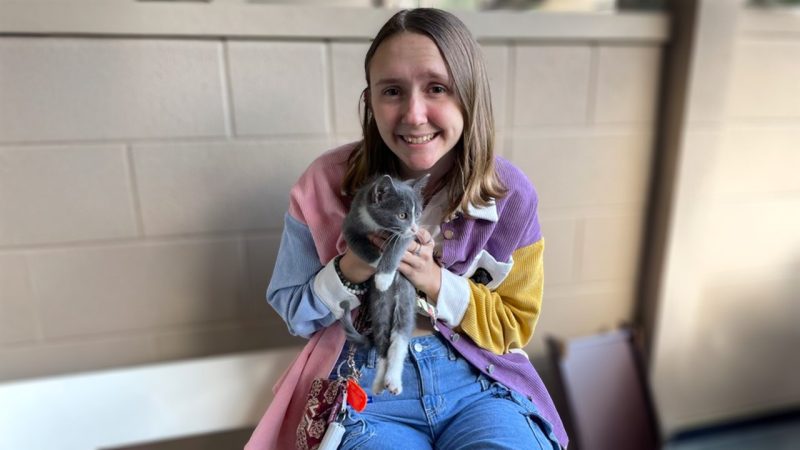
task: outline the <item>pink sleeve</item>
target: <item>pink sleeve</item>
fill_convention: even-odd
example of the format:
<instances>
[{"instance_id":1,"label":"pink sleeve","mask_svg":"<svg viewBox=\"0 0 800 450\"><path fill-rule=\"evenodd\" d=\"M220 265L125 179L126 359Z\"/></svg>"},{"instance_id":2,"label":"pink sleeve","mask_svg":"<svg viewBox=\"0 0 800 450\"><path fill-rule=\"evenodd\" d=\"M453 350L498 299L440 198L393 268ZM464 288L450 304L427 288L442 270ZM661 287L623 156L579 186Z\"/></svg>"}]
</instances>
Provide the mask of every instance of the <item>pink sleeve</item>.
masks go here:
<instances>
[{"instance_id":1,"label":"pink sleeve","mask_svg":"<svg viewBox=\"0 0 800 450\"><path fill-rule=\"evenodd\" d=\"M345 200L341 194L341 183L346 170L347 158L353 148L353 144L348 144L325 153L314 161L290 190L289 214L295 219L307 225L311 232L321 264L325 265L338 254L344 252L346 246L341 234L342 223L347 212Z\"/></svg>"}]
</instances>

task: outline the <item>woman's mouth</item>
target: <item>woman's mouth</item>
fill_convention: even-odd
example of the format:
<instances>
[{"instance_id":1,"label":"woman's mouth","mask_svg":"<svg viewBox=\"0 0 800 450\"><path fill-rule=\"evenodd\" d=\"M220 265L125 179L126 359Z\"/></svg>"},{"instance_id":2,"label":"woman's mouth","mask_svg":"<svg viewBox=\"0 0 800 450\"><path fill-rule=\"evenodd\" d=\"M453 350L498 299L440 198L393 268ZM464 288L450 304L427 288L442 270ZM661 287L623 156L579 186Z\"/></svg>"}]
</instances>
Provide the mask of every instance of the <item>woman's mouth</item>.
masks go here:
<instances>
[{"instance_id":1,"label":"woman's mouth","mask_svg":"<svg viewBox=\"0 0 800 450\"><path fill-rule=\"evenodd\" d=\"M409 144L424 144L431 141L439 134L436 132L428 134L416 136L408 135L400 135L401 139L405 142Z\"/></svg>"}]
</instances>

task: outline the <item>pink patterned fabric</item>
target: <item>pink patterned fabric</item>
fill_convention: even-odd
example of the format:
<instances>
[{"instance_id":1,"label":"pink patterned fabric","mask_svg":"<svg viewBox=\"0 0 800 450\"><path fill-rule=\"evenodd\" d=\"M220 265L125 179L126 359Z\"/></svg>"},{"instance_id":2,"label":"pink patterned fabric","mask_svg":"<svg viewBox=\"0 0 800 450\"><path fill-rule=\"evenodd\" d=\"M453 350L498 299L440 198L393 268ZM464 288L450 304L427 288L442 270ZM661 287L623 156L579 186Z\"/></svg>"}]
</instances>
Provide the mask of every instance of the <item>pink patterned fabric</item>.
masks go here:
<instances>
[{"instance_id":1,"label":"pink patterned fabric","mask_svg":"<svg viewBox=\"0 0 800 450\"><path fill-rule=\"evenodd\" d=\"M295 447L297 427L301 420L312 382L315 378L327 375L332 369L344 344L345 337L341 327L328 327L315 334L273 388L274 397L269 407L257 426L245 448L245 450L291 449Z\"/></svg>"}]
</instances>

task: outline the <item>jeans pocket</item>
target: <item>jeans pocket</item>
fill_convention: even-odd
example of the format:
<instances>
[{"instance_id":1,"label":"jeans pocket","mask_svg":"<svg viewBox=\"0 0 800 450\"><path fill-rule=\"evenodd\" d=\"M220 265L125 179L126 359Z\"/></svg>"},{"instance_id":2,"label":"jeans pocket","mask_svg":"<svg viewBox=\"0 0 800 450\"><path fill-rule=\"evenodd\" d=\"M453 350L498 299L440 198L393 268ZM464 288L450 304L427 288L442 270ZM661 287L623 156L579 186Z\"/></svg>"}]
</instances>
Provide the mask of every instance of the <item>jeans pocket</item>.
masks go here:
<instances>
[{"instance_id":1,"label":"jeans pocket","mask_svg":"<svg viewBox=\"0 0 800 450\"><path fill-rule=\"evenodd\" d=\"M524 416L533 434L536 441L541 449L552 449L559 450L560 446L553 433L552 425L545 419L540 414L535 404L525 396L514 390L509 388L498 382L494 382L491 386L496 397L507 399L517 405L519 413Z\"/></svg>"},{"instance_id":2,"label":"jeans pocket","mask_svg":"<svg viewBox=\"0 0 800 450\"><path fill-rule=\"evenodd\" d=\"M362 415L348 408L343 424L345 427L345 433L343 437L339 450L356 450L364 447L375 434L373 427L369 425Z\"/></svg>"},{"instance_id":3,"label":"jeans pocket","mask_svg":"<svg viewBox=\"0 0 800 450\"><path fill-rule=\"evenodd\" d=\"M537 412L532 412L525 415L530 426L535 438L541 449L550 450L560 450L560 445L555 437L553 433L552 426L541 416Z\"/></svg>"}]
</instances>

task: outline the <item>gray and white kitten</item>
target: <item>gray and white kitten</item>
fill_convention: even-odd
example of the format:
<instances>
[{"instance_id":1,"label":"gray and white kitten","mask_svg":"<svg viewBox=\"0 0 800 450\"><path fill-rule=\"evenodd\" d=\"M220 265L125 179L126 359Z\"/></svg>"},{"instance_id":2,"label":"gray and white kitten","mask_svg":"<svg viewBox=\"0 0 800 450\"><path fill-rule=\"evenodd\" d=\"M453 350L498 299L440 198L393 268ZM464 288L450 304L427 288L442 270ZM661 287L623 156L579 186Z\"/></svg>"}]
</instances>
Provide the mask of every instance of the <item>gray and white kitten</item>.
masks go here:
<instances>
[{"instance_id":1,"label":"gray and white kitten","mask_svg":"<svg viewBox=\"0 0 800 450\"><path fill-rule=\"evenodd\" d=\"M377 370L372 389L374 394L382 393L385 388L395 395L402 393L402 368L408 349L408 343L415 325L416 289L397 269L405 251L417 233L423 207L422 192L430 175L407 182L397 180L385 174L372 180L357 191L343 225L343 234L349 248L358 256L376 268L376 272L369 282L368 295L368 312L372 327L371 343L376 347L378 357ZM341 302L344 313L341 322L349 340L367 346L370 340L357 332L353 326L347 302ZM378 233L388 237L382 250L375 247L369 240L369 234Z\"/></svg>"}]
</instances>

